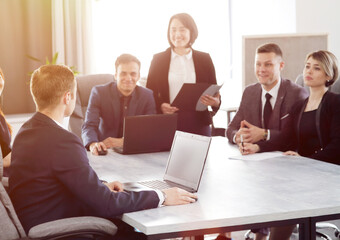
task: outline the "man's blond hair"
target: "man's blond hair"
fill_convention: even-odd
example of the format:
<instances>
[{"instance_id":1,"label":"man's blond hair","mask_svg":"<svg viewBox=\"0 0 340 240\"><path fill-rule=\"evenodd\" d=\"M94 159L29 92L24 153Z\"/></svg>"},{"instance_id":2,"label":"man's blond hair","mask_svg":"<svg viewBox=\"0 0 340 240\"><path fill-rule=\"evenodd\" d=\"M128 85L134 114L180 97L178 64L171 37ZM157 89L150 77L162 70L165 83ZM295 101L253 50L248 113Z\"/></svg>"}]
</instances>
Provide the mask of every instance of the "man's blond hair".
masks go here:
<instances>
[{"instance_id":1,"label":"man's blond hair","mask_svg":"<svg viewBox=\"0 0 340 240\"><path fill-rule=\"evenodd\" d=\"M31 94L36 105L37 110L41 110L45 109L49 107L53 107L58 105L62 96L70 90L72 94L75 86L75 80L73 72L67 66L61 65L44 65L34 71L31 78L30 86Z\"/></svg>"}]
</instances>

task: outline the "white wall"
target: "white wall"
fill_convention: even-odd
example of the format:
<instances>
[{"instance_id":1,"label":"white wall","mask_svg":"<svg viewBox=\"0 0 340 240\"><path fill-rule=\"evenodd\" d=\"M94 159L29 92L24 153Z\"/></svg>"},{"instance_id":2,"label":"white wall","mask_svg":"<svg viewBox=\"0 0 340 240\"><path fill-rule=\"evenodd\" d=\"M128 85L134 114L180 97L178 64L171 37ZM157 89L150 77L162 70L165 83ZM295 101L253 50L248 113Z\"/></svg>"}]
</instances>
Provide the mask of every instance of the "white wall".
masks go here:
<instances>
[{"instance_id":1,"label":"white wall","mask_svg":"<svg viewBox=\"0 0 340 240\"><path fill-rule=\"evenodd\" d=\"M225 105L228 106L238 106L241 98L242 92L242 36L247 35L257 35L280 34L296 33L296 20L295 1L299 0L256 0L258 1L250 0L231 0L231 20L232 42L232 59L233 63L232 68L232 77L233 87L228 91L230 97Z\"/></svg>"},{"instance_id":2,"label":"white wall","mask_svg":"<svg viewBox=\"0 0 340 240\"><path fill-rule=\"evenodd\" d=\"M296 28L298 33L328 33L328 49L336 55L339 61L340 61L340 21L340 1L338 0L296 0Z\"/></svg>"}]
</instances>

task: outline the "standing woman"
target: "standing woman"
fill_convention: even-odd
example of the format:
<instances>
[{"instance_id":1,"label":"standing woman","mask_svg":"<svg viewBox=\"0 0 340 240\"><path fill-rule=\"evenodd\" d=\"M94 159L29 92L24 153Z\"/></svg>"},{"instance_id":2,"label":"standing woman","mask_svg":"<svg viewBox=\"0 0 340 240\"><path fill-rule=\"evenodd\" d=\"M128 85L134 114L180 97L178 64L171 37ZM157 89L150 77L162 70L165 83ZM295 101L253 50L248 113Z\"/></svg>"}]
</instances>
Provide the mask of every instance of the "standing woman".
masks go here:
<instances>
[{"instance_id":1,"label":"standing woman","mask_svg":"<svg viewBox=\"0 0 340 240\"><path fill-rule=\"evenodd\" d=\"M12 129L10 125L7 122L1 109L0 110L0 142L3 160L3 166L7 168L10 164L11 154L11 137ZM0 97L3 91L5 82L4 81L4 76L2 71L0 67Z\"/></svg>"},{"instance_id":2,"label":"standing woman","mask_svg":"<svg viewBox=\"0 0 340 240\"><path fill-rule=\"evenodd\" d=\"M154 55L153 59L150 66L146 87L153 90L157 111L158 113L171 114L178 113L178 124L177 129L183 131L209 136L211 135L211 130L210 125L212 122L211 114L208 110L202 111L183 111L171 105L176 96L184 83L205 83L216 84L216 80L215 69L211 58L209 54L192 49L192 46L198 35L197 27L192 17L186 13L180 13L171 17L168 27L168 40L170 47L165 51ZM215 96L204 95L200 100L205 106L211 106L213 110L213 114L217 112L221 103L219 93Z\"/></svg>"},{"instance_id":3,"label":"standing woman","mask_svg":"<svg viewBox=\"0 0 340 240\"><path fill-rule=\"evenodd\" d=\"M305 65L303 72L304 84L310 88L310 94L309 98L297 105L295 109L290 114L290 127L283 130L280 139L275 139L272 143L255 145L251 144L245 146L244 150L247 154L259 151L288 150L285 155L299 155L316 159L340 165L340 95L328 91L328 87L332 85L338 77L338 72L337 59L331 52L325 51L317 51L307 55ZM283 144L292 141L294 145L289 145Z\"/></svg>"}]
</instances>

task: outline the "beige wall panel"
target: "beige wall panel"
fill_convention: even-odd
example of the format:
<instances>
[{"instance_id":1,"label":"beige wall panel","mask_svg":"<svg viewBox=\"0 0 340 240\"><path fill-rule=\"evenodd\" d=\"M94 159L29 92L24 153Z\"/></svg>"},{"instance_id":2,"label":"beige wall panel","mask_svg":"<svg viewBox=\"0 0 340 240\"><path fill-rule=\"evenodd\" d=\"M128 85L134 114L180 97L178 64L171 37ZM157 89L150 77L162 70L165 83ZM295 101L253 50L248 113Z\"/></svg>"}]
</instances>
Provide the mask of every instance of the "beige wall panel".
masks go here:
<instances>
[{"instance_id":1,"label":"beige wall panel","mask_svg":"<svg viewBox=\"0 0 340 240\"><path fill-rule=\"evenodd\" d=\"M243 90L247 85L257 82L254 72L254 67L255 51L258 46L263 44L272 42L278 44L282 50L283 54L283 58L285 62L285 66L282 72L282 77L294 81L298 75L302 73L304 65L304 61L307 54L313 51L320 50L328 50L328 34L291 34L289 35L277 35L255 36L243 36L243 60L242 64L243 72L243 79L242 86Z\"/></svg>"}]
</instances>

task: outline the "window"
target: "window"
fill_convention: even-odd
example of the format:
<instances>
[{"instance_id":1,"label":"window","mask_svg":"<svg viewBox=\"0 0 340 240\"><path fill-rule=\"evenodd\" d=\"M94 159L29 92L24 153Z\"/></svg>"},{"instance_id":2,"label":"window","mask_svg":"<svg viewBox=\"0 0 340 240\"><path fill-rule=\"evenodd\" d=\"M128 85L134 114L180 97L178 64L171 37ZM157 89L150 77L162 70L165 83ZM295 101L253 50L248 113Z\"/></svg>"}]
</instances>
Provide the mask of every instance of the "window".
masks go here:
<instances>
[{"instance_id":1,"label":"window","mask_svg":"<svg viewBox=\"0 0 340 240\"><path fill-rule=\"evenodd\" d=\"M165 50L169 45L167 38L167 32L168 22L171 16L177 13L184 12L190 14L194 19L198 27L199 34L193 48L201 51L208 52L211 56L215 66L218 83L221 84L226 81L229 75L229 32L228 1L212 0L213 1L199 0L143 0L126 0L122 1L102 0L93 1L93 12L94 58L95 71L98 73L114 73L114 61L121 53L130 53L136 56L141 62L141 77L147 77L150 63L154 54Z\"/></svg>"}]
</instances>

